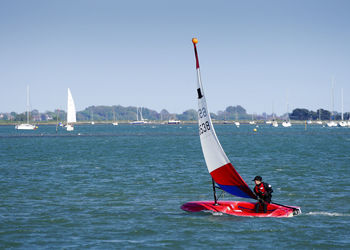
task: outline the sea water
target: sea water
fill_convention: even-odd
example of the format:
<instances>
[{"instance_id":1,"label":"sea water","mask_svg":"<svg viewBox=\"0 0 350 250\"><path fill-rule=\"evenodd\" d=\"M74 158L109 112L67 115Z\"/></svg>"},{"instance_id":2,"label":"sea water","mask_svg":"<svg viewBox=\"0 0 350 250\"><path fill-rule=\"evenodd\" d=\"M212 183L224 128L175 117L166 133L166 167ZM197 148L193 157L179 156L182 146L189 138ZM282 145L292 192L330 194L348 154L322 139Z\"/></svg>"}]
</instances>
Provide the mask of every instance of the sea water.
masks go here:
<instances>
[{"instance_id":1,"label":"sea water","mask_svg":"<svg viewBox=\"0 0 350 250\"><path fill-rule=\"evenodd\" d=\"M350 128L329 128L315 125L306 127L301 125L287 128L262 125L254 132L252 125L243 125L238 128L232 125L215 125L218 137L228 157L246 182L253 188L253 177L260 174L273 188L273 202L289 205L300 206L303 214L290 218L253 218L207 213L189 213L179 209L183 203L196 200L211 200L213 196L211 179L206 167L200 145L197 125L147 125L143 126L123 125L77 125L72 133L61 128L56 132L56 126L40 126L36 131L16 131L13 126L0 126L0 248L38 249L43 248L73 248L126 249L130 248L169 249L175 248L190 249L206 248L239 249L260 247L286 249L350 248ZM222 199L237 200L238 198L226 194Z\"/></svg>"}]
</instances>

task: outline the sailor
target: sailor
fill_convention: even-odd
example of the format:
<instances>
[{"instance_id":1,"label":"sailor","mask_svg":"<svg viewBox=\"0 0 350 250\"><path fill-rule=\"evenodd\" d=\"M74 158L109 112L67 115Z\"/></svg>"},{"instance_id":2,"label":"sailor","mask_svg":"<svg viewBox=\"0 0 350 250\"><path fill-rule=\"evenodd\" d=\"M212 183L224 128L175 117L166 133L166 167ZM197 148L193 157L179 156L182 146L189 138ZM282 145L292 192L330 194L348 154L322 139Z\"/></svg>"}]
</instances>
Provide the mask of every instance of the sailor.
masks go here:
<instances>
[{"instance_id":1,"label":"sailor","mask_svg":"<svg viewBox=\"0 0 350 250\"><path fill-rule=\"evenodd\" d=\"M258 201L255 206L255 212L258 213L260 205L263 207L263 210L265 214L267 211L267 204L271 202L272 194L271 194L273 191L271 185L267 184L269 183L264 183L261 176L256 176L253 180L255 183L254 193L256 194Z\"/></svg>"}]
</instances>

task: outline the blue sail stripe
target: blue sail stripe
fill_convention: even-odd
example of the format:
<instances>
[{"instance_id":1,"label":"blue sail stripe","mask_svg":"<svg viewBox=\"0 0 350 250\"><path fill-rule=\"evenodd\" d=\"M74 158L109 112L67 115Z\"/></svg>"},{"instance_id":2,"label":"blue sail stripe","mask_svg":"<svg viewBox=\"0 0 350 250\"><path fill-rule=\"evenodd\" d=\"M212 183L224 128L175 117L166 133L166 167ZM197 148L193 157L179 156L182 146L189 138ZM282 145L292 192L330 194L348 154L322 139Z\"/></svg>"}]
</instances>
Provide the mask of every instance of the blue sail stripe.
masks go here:
<instances>
[{"instance_id":1,"label":"blue sail stripe","mask_svg":"<svg viewBox=\"0 0 350 250\"><path fill-rule=\"evenodd\" d=\"M222 185L218 184L220 188L229 193L236 196L244 198L252 198L251 196L242 190L239 186L227 185Z\"/></svg>"}]
</instances>

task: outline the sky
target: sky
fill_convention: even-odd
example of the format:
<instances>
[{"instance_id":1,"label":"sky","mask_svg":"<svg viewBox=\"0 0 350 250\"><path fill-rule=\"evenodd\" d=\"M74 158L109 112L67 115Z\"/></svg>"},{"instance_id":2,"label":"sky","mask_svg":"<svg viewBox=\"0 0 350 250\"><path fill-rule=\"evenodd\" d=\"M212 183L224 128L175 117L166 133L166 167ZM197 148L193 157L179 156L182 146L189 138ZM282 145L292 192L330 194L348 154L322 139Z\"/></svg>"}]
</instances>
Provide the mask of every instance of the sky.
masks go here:
<instances>
[{"instance_id":1,"label":"sky","mask_svg":"<svg viewBox=\"0 0 350 250\"><path fill-rule=\"evenodd\" d=\"M164 108L173 113L181 113L186 110L197 108L195 60L191 38L198 37L198 50L203 84L209 110L214 113L229 106L241 105L250 113L262 114L262 112L284 114L288 109L290 113L294 108L306 108L314 111L320 108L331 110L332 82L334 77L334 110L341 112L341 87L344 92L344 111L350 112L350 14L350 1L344 0L297 0L203 1L132 0L128 1L108 0L70 0L52 1L0 0L0 112L23 112L26 108L26 85L30 87L30 107L43 112L58 109L67 110L67 88L70 88L78 111L92 105L141 106L160 111Z\"/></svg>"}]
</instances>

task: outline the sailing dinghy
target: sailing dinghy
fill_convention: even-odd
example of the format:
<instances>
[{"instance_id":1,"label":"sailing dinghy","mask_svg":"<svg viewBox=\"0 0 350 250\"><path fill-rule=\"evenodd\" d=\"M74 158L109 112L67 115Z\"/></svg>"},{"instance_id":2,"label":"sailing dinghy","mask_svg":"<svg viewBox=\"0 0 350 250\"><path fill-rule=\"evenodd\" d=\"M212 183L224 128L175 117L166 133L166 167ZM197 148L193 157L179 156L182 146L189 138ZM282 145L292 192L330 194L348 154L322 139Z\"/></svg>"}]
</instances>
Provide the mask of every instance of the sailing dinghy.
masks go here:
<instances>
[{"instance_id":1,"label":"sailing dinghy","mask_svg":"<svg viewBox=\"0 0 350 250\"><path fill-rule=\"evenodd\" d=\"M245 198L258 199L230 162L223 149L216 135L207 106L202 84L201 79L199 63L196 45L199 41L195 38L192 39L196 60L197 80L198 110L199 133L202 149L206 164L213 181L214 201L193 201L182 204L181 209L190 212L208 211L216 213L224 213L232 215L241 216L268 217L289 217L302 213L299 207L288 206L271 203L267 205L267 213L255 213L255 206L256 202L238 201L218 201L216 194L216 188L220 189L232 195Z\"/></svg>"}]
</instances>

